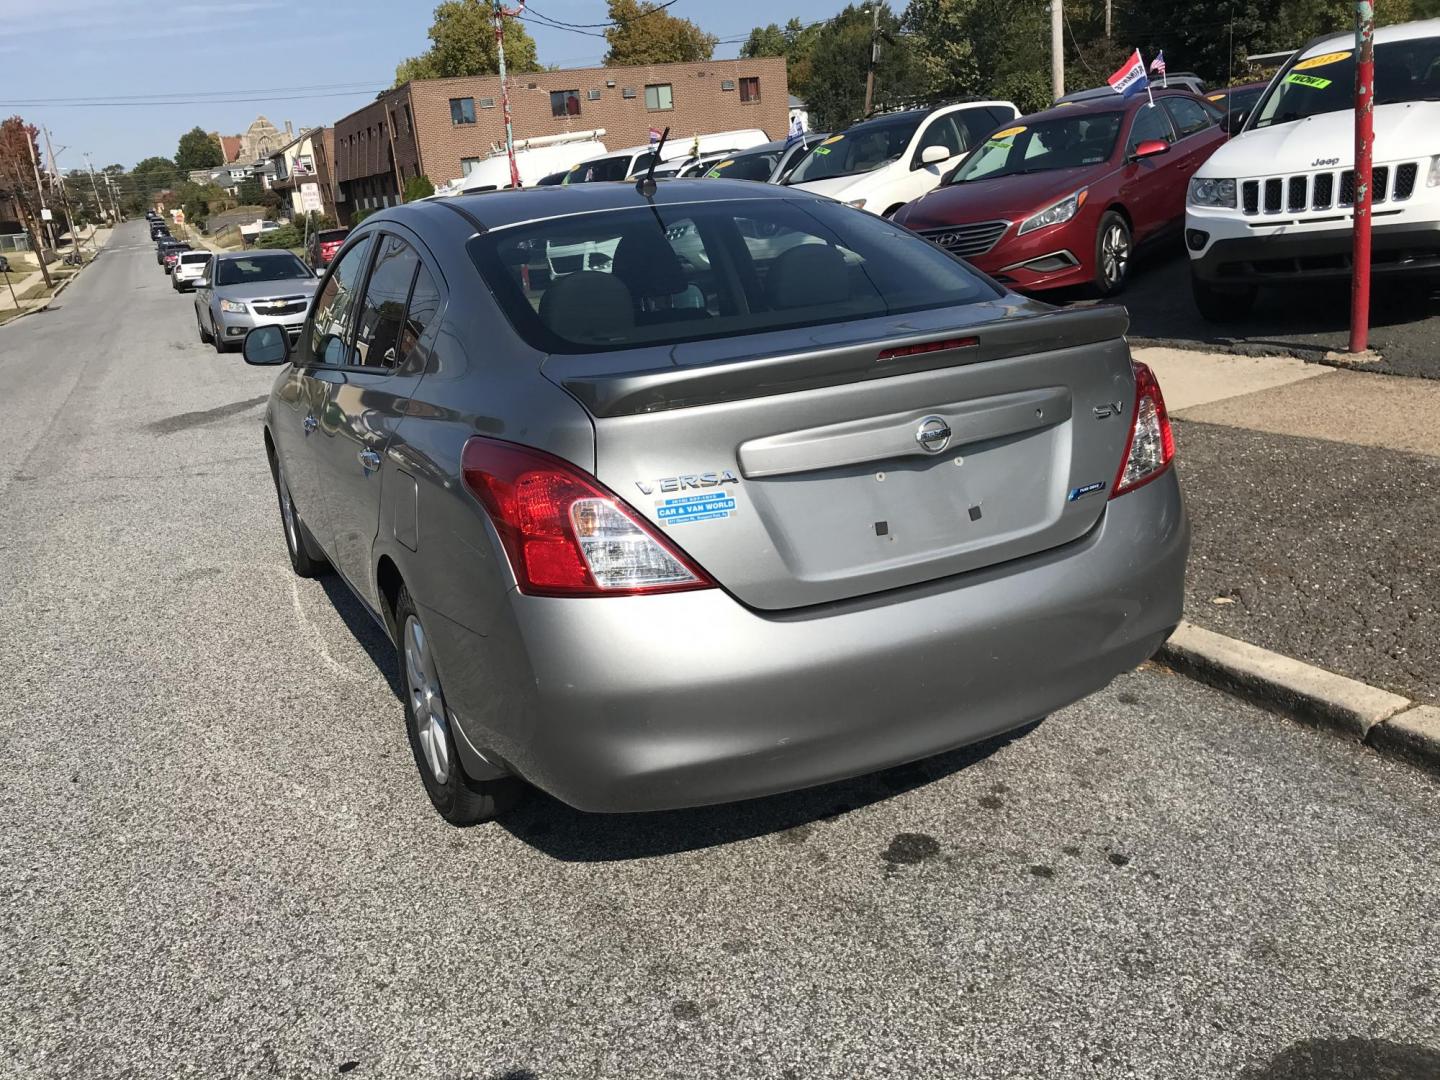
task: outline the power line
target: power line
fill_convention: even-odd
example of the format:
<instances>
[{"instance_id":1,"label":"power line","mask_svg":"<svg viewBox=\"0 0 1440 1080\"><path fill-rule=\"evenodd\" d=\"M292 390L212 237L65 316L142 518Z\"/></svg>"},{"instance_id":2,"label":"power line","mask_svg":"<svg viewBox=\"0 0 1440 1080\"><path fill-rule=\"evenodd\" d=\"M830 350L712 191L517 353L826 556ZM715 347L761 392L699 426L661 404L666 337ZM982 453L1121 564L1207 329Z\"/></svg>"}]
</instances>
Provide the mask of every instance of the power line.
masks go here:
<instances>
[{"instance_id":1,"label":"power line","mask_svg":"<svg viewBox=\"0 0 1440 1080\"><path fill-rule=\"evenodd\" d=\"M361 92L373 88L375 82L357 81L349 81L341 83L266 88L263 93L284 94L317 91L344 91L354 88ZM238 88L230 90L210 91L185 91L190 98L206 98L255 93L253 88ZM131 101L155 100L178 97L178 92L165 92L156 94L131 94L111 95L110 100ZM42 99L14 99L11 104L36 104L54 102L69 102L84 103L94 99L85 97L53 97Z\"/></svg>"},{"instance_id":2,"label":"power line","mask_svg":"<svg viewBox=\"0 0 1440 1080\"><path fill-rule=\"evenodd\" d=\"M176 99L172 100L118 101L111 99L64 100L56 99L0 100L0 107L25 106L55 108L84 107L149 107L183 105L208 105L242 103L254 103L344 97L352 97L362 94L374 94L377 84L373 83L353 91L303 94L271 93L264 96L237 97L205 100L193 98Z\"/></svg>"}]
</instances>

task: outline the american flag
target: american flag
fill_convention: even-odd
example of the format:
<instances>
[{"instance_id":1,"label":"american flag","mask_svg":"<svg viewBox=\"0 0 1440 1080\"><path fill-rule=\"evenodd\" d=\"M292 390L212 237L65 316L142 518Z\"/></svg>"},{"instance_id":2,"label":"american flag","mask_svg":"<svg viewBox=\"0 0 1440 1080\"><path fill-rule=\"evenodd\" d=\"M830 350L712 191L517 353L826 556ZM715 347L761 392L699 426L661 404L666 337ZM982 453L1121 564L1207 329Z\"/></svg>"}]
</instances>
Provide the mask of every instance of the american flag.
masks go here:
<instances>
[{"instance_id":1,"label":"american flag","mask_svg":"<svg viewBox=\"0 0 1440 1080\"><path fill-rule=\"evenodd\" d=\"M1160 74L1163 79L1166 75L1166 65L1162 49L1154 58L1149 66L1149 72Z\"/></svg>"}]
</instances>

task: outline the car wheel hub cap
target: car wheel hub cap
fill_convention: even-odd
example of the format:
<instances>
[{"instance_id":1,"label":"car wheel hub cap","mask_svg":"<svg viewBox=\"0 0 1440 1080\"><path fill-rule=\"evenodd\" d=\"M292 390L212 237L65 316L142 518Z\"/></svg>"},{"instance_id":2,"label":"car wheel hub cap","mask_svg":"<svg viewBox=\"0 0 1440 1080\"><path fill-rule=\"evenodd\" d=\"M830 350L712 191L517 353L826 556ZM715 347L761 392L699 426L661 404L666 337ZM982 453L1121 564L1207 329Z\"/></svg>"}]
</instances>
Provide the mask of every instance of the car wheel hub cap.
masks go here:
<instances>
[{"instance_id":1,"label":"car wheel hub cap","mask_svg":"<svg viewBox=\"0 0 1440 1080\"><path fill-rule=\"evenodd\" d=\"M448 781L450 769L448 750L448 722L443 696L428 647L428 639L418 619L412 615L407 618L404 630L404 647L408 690L419 743L428 768L436 781L442 784Z\"/></svg>"},{"instance_id":2,"label":"car wheel hub cap","mask_svg":"<svg viewBox=\"0 0 1440 1080\"><path fill-rule=\"evenodd\" d=\"M1107 232L1102 246L1103 258L1103 271L1107 280L1112 283L1119 281L1124 275L1128 259L1128 243L1122 229L1118 226L1112 226Z\"/></svg>"},{"instance_id":3,"label":"car wheel hub cap","mask_svg":"<svg viewBox=\"0 0 1440 1080\"><path fill-rule=\"evenodd\" d=\"M298 554L299 550L298 532L293 505L289 491L282 478L280 499L282 514L282 518L287 542L292 552Z\"/></svg>"}]
</instances>

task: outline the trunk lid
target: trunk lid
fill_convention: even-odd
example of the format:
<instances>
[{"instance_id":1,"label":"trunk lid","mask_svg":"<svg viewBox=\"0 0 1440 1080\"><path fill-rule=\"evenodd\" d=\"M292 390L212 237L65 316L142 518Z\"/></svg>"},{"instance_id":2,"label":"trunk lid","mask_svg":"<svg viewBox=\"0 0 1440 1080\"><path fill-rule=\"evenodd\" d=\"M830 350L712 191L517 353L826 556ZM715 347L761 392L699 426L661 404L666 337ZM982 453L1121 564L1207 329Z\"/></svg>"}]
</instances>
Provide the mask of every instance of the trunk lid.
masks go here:
<instances>
[{"instance_id":1,"label":"trunk lid","mask_svg":"<svg viewBox=\"0 0 1440 1080\"><path fill-rule=\"evenodd\" d=\"M644 515L746 605L772 611L848 599L992 566L1070 542L1090 531L1102 513L1125 447L1134 384L1124 332L1129 321L1122 307L1059 311L1011 296L986 304L643 350L548 357L542 370L584 404L595 420L597 477Z\"/></svg>"}]
</instances>

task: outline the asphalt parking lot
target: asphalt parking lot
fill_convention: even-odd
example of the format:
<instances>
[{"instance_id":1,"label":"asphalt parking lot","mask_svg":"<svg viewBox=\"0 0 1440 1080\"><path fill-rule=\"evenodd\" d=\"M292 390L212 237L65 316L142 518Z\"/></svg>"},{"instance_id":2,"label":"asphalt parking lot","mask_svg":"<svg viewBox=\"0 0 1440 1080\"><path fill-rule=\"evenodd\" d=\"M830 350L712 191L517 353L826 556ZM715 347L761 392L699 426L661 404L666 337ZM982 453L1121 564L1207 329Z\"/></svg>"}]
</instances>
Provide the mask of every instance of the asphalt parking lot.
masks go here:
<instances>
[{"instance_id":1,"label":"asphalt parking lot","mask_svg":"<svg viewBox=\"0 0 1440 1080\"><path fill-rule=\"evenodd\" d=\"M1140 256L1125 292L1115 299L1131 312L1131 338L1138 344L1168 345L1259 355L1288 355L1322 363L1329 352L1345 350L1348 346L1350 297L1348 283L1315 284L1296 289L1263 289L1252 313L1229 324L1210 323L1200 317L1191 297L1187 256L1177 246ZM1421 282L1395 277L1377 277L1373 285L1370 348L1380 354L1381 360L1364 368L1382 373L1440 379L1440 281ZM1069 290L1042 298L1064 304L1096 302L1082 294Z\"/></svg>"},{"instance_id":2,"label":"asphalt parking lot","mask_svg":"<svg viewBox=\"0 0 1440 1080\"><path fill-rule=\"evenodd\" d=\"M1013 736L851 782L740 805L620 818L581 814L538 794L501 823L459 831L430 809L406 746L391 648L336 582L289 575L257 423L273 375L198 344L188 298L175 296L133 224L51 310L0 328L0 416L12 445L0 475L0 732L0 1077L427 1077L526 1080L592 1077L852 1078L881 1076L1322 1080L1440 1076L1440 784L1431 776L1154 669L1127 674L1102 693Z\"/></svg>"}]
</instances>

